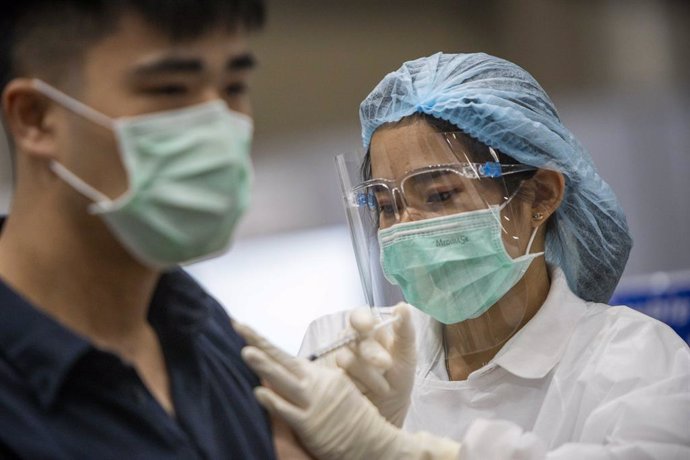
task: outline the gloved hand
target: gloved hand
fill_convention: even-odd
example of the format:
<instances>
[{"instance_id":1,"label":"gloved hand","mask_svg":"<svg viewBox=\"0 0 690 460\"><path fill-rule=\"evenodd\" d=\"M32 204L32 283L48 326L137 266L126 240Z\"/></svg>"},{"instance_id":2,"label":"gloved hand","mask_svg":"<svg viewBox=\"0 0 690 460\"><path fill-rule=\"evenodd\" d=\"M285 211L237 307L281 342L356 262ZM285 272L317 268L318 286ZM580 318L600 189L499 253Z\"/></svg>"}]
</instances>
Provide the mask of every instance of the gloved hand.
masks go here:
<instances>
[{"instance_id":1,"label":"gloved hand","mask_svg":"<svg viewBox=\"0 0 690 460\"><path fill-rule=\"evenodd\" d=\"M376 331L368 337L347 347L342 348L336 352L336 362L349 376L365 396L375 405L386 420L398 427L402 426L410 401L410 395L413 386L416 363L415 333L411 319L410 307L404 303L399 303L393 310L393 314L398 315L400 319L394 323L392 327L386 327ZM376 325L376 320L368 309L357 309L352 312L349 319L350 327L364 337Z\"/></svg>"},{"instance_id":2,"label":"gloved hand","mask_svg":"<svg viewBox=\"0 0 690 460\"><path fill-rule=\"evenodd\" d=\"M301 358L295 358L278 349L248 327L236 324L235 328L245 339L249 345L242 350L243 360L272 388L256 387L255 394L260 403L273 414L283 418L297 435L305 447L316 457L325 460L361 460L378 459L382 460L417 459L456 459L461 445L449 439L435 437L427 433L407 433L387 422L369 400L365 398L341 369L320 366Z\"/></svg>"}]
</instances>

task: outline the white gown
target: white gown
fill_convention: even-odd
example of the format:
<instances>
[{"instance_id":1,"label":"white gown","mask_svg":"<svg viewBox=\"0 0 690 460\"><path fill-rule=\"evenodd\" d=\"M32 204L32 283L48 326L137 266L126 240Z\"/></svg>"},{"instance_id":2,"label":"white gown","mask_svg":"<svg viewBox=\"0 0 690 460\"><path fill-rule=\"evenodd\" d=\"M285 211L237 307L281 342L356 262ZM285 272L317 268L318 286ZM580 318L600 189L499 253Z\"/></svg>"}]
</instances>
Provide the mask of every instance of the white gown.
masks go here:
<instances>
[{"instance_id":1,"label":"white gown","mask_svg":"<svg viewBox=\"0 0 690 460\"><path fill-rule=\"evenodd\" d=\"M437 325L415 313L419 363L410 407L404 426L407 431L424 430L462 442L461 458L465 460L503 458L538 459L690 459L690 348L667 325L624 306L613 307L584 301L571 292L561 271L554 268L551 272L552 285L545 303L531 320L505 344L493 360L463 381L448 381ZM337 337L345 326L348 311L318 318L308 328L300 352L303 356Z\"/></svg>"}]
</instances>

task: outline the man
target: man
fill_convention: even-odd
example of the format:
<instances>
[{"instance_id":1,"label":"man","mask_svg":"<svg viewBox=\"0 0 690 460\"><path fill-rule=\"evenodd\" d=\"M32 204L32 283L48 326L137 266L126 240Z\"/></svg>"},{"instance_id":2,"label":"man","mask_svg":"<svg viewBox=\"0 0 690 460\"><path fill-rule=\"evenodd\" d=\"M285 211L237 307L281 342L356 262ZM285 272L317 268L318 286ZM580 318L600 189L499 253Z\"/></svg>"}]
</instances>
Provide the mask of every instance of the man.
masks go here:
<instances>
[{"instance_id":1,"label":"man","mask_svg":"<svg viewBox=\"0 0 690 460\"><path fill-rule=\"evenodd\" d=\"M238 356L242 344L221 307L176 265L226 249L236 221L246 206L251 170L248 156L252 125L247 83L254 63L247 36L263 24L264 8L262 0L120 0L116 1L34 0L5 5L0 72L4 121L13 150L16 184L10 215L0 223L0 458L159 458L270 459L275 457L268 420L251 393L258 381Z\"/></svg>"}]
</instances>

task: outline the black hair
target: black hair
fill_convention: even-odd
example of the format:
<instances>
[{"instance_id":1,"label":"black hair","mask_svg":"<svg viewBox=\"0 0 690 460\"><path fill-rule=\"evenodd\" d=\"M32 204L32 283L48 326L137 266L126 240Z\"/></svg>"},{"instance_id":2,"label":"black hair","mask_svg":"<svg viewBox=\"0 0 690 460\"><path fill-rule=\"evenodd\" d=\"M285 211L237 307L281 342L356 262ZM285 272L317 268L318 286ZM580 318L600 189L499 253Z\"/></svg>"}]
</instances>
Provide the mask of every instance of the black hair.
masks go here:
<instances>
[{"instance_id":1,"label":"black hair","mask_svg":"<svg viewBox=\"0 0 690 460\"><path fill-rule=\"evenodd\" d=\"M4 3L0 19L0 92L11 79L26 74L39 66L42 72L51 73L57 79L63 78L93 43L113 32L124 14L131 12L140 16L154 29L177 41L196 38L214 26L223 26L231 30L243 28L249 31L261 28L265 20L265 9L264 0L14 0Z\"/></svg>"}]
</instances>

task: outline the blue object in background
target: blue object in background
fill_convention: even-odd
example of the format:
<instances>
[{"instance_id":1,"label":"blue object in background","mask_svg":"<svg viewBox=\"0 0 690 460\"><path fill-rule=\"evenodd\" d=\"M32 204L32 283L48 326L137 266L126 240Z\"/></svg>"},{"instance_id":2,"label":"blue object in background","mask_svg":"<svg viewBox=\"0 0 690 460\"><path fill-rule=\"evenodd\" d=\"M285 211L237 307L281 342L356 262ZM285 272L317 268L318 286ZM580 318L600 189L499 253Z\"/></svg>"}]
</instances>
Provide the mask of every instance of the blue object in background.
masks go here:
<instances>
[{"instance_id":1,"label":"blue object in background","mask_svg":"<svg viewBox=\"0 0 690 460\"><path fill-rule=\"evenodd\" d=\"M614 293L610 305L626 305L641 312L657 319L667 324L675 330L681 338L690 344L690 270L679 272L660 272L646 275L624 278Z\"/></svg>"}]
</instances>

